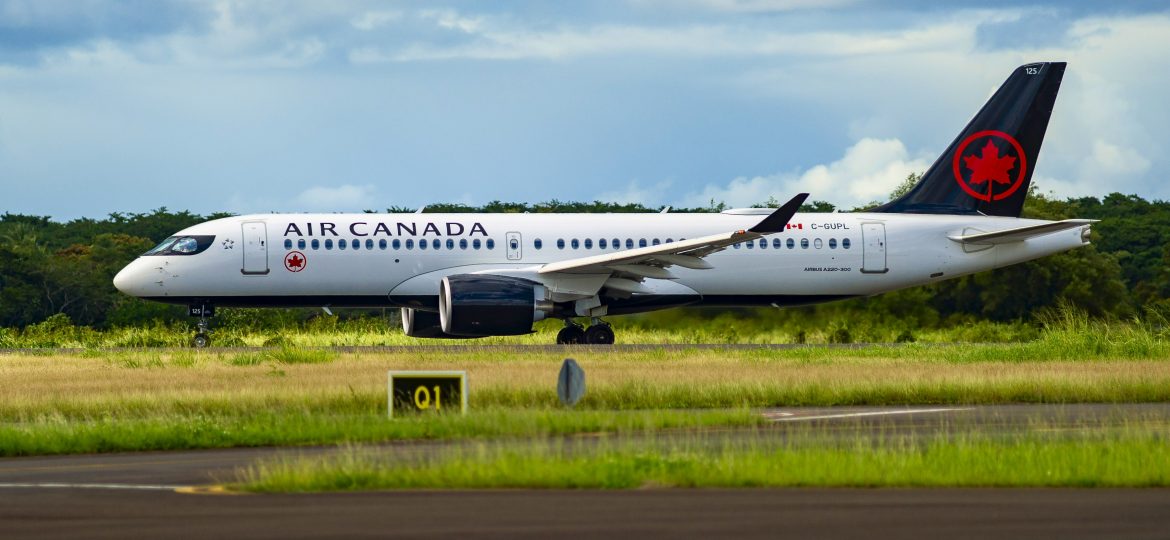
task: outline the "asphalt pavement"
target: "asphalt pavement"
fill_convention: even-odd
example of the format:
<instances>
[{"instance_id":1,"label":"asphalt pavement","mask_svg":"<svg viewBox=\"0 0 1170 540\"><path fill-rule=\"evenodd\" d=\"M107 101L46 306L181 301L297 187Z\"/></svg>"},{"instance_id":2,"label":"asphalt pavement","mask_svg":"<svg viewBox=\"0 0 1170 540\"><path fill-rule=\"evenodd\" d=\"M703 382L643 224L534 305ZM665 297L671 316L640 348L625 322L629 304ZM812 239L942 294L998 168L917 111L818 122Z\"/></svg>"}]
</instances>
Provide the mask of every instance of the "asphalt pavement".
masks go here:
<instances>
[{"instance_id":1,"label":"asphalt pavement","mask_svg":"<svg viewBox=\"0 0 1170 540\"><path fill-rule=\"evenodd\" d=\"M279 454L335 452L334 448L264 448L12 458L0 460L0 538L51 537L95 538L224 536L236 538L369 537L438 537L461 536L522 538L628 536L644 538L730 536L742 537L903 538L908 536L962 538L1170 538L1170 489L652 489L625 491L569 490L428 490L298 495L230 495L205 487L233 478L235 469ZM1039 405L903 407L790 408L764 410L771 425L750 431L752 437L783 436L799 424L847 438L861 433L938 432L952 428L1007 432L1041 422L1056 429L1170 419L1170 404L1114 405ZM427 452L447 442L379 444L383 451L405 455ZM742 436L744 430L711 430L712 438Z\"/></svg>"}]
</instances>

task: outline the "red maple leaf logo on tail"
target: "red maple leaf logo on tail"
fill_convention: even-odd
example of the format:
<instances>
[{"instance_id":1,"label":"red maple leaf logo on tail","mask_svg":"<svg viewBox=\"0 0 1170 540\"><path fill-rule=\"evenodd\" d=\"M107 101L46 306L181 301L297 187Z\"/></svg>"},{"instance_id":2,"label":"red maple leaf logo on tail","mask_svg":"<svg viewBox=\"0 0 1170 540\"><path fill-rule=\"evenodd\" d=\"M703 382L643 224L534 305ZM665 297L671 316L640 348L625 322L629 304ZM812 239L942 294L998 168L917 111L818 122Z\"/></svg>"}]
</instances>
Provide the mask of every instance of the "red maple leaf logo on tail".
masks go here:
<instances>
[{"instance_id":1,"label":"red maple leaf logo on tail","mask_svg":"<svg viewBox=\"0 0 1170 540\"><path fill-rule=\"evenodd\" d=\"M1015 165L1016 158L1011 156L1000 156L998 147L994 145L992 141L988 140L987 144L983 147L981 156L968 155L963 157L966 167L972 171L969 182L973 184L981 184L989 180L999 184L1010 184L1012 181L1008 173Z\"/></svg>"}]
</instances>

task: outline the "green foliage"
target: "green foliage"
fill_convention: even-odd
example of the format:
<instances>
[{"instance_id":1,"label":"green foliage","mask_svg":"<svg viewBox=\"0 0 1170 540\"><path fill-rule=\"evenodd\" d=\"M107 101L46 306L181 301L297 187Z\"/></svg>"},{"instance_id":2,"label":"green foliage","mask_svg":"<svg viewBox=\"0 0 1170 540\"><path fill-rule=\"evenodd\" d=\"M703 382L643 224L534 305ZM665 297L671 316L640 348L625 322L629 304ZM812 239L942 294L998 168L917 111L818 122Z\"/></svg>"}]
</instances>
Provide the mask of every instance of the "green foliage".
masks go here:
<instances>
[{"instance_id":1,"label":"green foliage","mask_svg":"<svg viewBox=\"0 0 1170 540\"><path fill-rule=\"evenodd\" d=\"M1034 184L1024 210L1025 217L1056 219L1075 217L1101 219L1093 228L1093 245L1007 268L869 298L794 310L726 310L716 313L673 310L674 315L653 314L627 324L649 329L677 322L709 322L720 326L695 333L715 342L735 342L750 334L774 342L824 342L846 337L855 342L895 341L905 335L930 340L929 332L944 329L1002 342L1031 338L1019 323L1032 324L1038 313L1067 303L1098 319L1126 319L1158 306L1170 310L1170 202L1113 193L1101 199L1091 197L1061 200L1040 192ZM140 334L124 333L112 341L117 346L181 345L189 337L184 307L147 302L118 293L112 286L113 274L150 246L188 226L226 214L204 216L162 208L146 214L112 214L104 220L84 218L61 223L44 216L0 214L0 327L23 329L60 313L82 327L102 329L165 326L175 335L166 335L160 330ZM216 321L216 345L243 345L245 333L278 335L283 328L326 333L359 317L375 335L385 333L384 310L349 310L336 317L322 315L316 310L221 309ZM494 201L482 206L438 204L428 206L425 212L656 212L659 208L597 201L586 203L553 200L535 204ZM0 333L0 342L37 346L93 345L96 338L79 329L56 335L42 328ZM802 211L827 212L835 209L831 203L816 201L803 206ZM713 212L727 207L714 199L708 208L671 209L675 212ZM891 195L898 196L913 186L920 176L911 174ZM760 206L777 206L783 202L774 196ZM995 321L1005 325L982 326L981 321ZM334 340L326 345L353 344ZM414 208L389 209L414 212Z\"/></svg>"}]
</instances>

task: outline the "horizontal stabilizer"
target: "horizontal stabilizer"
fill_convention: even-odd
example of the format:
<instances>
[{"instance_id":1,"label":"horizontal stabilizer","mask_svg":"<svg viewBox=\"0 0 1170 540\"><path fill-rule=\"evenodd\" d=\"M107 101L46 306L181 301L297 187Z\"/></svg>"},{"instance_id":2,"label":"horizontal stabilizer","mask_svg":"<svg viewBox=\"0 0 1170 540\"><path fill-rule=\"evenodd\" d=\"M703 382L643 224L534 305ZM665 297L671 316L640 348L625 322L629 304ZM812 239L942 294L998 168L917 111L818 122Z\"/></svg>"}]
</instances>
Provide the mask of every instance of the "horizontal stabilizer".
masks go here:
<instances>
[{"instance_id":1,"label":"horizontal stabilizer","mask_svg":"<svg viewBox=\"0 0 1170 540\"><path fill-rule=\"evenodd\" d=\"M1071 219L1056 222L991 232L983 232L965 235L953 235L947 237L951 240L965 244L978 244L989 245L1002 244L1022 241L1035 237L1084 226L1099 221L1087 219Z\"/></svg>"}]
</instances>

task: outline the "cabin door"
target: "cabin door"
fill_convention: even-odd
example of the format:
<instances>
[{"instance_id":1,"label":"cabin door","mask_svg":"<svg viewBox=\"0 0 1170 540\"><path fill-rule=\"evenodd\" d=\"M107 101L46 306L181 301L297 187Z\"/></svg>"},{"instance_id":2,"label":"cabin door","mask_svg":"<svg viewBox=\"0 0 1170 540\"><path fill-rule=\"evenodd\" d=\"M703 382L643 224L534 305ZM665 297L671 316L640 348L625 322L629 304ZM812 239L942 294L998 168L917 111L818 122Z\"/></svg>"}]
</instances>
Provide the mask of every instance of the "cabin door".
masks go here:
<instances>
[{"instance_id":1,"label":"cabin door","mask_svg":"<svg viewBox=\"0 0 1170 540\"><path fill-rule=\"evenodd\" d=\"M264 275L269 273L266 227L265 222L244 222L242 226L243 236L243 264L242 273L248 275Z\"/></svg>"},{"instance_id":2,"label":"cabin door","mask_svg":"<svg viewBox=\"0 0 1170 540\"><path fill-rule=\"evenodd\" d=\"M887 273L886 235L883 223L866 223L862 225L863 241L863 258L862 273Z\"/></svg>"}]
</instances>

